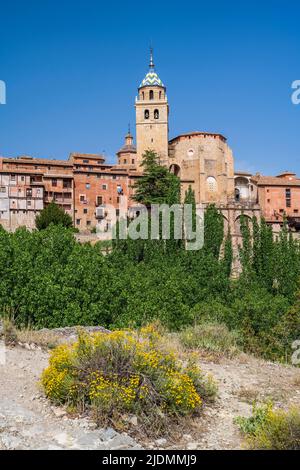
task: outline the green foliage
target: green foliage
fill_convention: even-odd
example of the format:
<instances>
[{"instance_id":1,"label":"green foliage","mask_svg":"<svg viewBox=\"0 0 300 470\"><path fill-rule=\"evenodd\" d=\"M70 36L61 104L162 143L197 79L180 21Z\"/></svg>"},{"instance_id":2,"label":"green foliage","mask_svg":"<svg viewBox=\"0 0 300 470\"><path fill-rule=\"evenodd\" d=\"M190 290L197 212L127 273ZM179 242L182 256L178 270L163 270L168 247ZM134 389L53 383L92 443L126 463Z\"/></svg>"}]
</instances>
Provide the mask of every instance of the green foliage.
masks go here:
<instances>
[{"instance_id":1,"label":"green foliage","mask_svg":"<svg viewBox=\"0 0 300 470\"><path fill-rule=\"evenodd\" d=\"M271 403L260 406L254 405L251 418L237 418L235 422L240 428L246 439L247 448L261 450L300 450L300 413L299 409L295 407L291 408L287 411L280 409L274 409Z\"/></svg>"},{"instance_id":2,"label":"green foliage","mask_svg":"<svg viewBox=\"0 0 300 470\"><path fill-rule=\"evenodd\" d=\"M229 233L222 246L223 218L214 207L210 207L206 217L205 236L206 244L201 250L187 251L179 244L167 243L163 240L118 240L114 244L98 243L94 245L77 243L72 230L52 224L44 230L30 232L22 227L12 234L0 229L0 315L13 317L18 328L29 325L35 328L81 325L102 325L109 328L140 327L159 318L169 330L179 330L197 324L223 324L238 337L238 344L242 349L270 359L290 362L293 353L292 342L300 338L300 325L299 321L300 299L299 289L300 269L299 243L290 237L285 226L277 241L271 239L269 230L264 221L259 223L254 220L251 227L244 223L243 234L245 244L240 248L243 273L238 279L231 279L232 249ZM193 193L188 191L186 198L193 203ZM250 235L253 228L253 241Z\"/></svg>"},{"instance_id":3,"label":"green foliage","mask_svg":"<svg viewBox=\"0 0 300 470\"><path fill-rule=\"evenodd\" d=\"M212 254L215 258L219 259L220 255L221 246L224 239L224 220L222 215L217 209L214 205L209 205L205 211L204 220L204 248L207 252Z\"/></svg>"},{"instance_id":4,"label":"green foliage","mask_svg":"<svg viewBox=\"0 0 300 470\"><path fill-rule=\"evenodd\" d=\"M180 340L184 347L190 350L196 350L216 356L223 356L232 357L239 352L238 345L238 335L233 331L229 331L228 327L225 324L205 322L195 326L184 329L180 334Z\"/></svg>"},{"instance_id":5,"label":"green foliage","mask_svg":"<svg viewBox=\"0 0 300 470\"><path fill-rule=\"evenodd\" d=\"M73 225L72 219L69 214L66 213L63 208L59 206L54 202L52 202L44 208L36 217L36 226L38 230L43 230L47 228L51 224L57 225L61 225L64 227L72 227Z\"/></svg>"},{"instance_id":6,"label":"green foliage","mask_svg":"<svg viewBox=\"0 0 300 470\"><path fill-rule=\"evenodd\" d=\"M135 192L134 197L135 201L143 204L148 207L152 204L167 204L171 205L180 203L180 181L178 177L170 173L166 167L160 165L158 155L152 150L147 150L143 156L142 164L144 175L137 180L134 186Z\"/></svg>"}]
</instances>

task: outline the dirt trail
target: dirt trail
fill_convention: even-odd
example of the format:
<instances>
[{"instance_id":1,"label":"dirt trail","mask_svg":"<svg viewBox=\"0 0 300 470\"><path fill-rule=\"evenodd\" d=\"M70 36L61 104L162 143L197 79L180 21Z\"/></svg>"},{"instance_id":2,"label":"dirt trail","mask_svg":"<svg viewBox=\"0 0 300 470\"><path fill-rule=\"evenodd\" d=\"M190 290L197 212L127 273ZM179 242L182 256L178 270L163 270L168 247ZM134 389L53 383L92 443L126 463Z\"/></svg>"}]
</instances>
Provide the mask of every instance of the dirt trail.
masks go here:
<instances>
[{"instance_id":1,"label":"dirt trail","mask_svg":"<svg viewBox=\"0 0 300 470\"><path fill-rule=\"evenodd\" d=\"M38 386L38 380L42 371L48 363L48 354L40 350L29 350L17 347L6 350L6 364L0 364L0 449L136 449L140 447L128 434L120 434L111 429L96 429L94 423L86 419L70 419L61 408L52 407L42 394ZM271 398L276 405L285 407L292 403L300 406L300 369L266 362L244 355L232 360L223 360L219 363L201 361L201 366L204 371L213 375L218 382L219 396L215 404L205 409L202 417L196 420L188 431L175 443L163 438L157 441L144 441L140 444L145 448L184 449L238 449L242 447L241 437L233 421L237 415L250 416L252 403L256 399Z\"/></svg>"}]
</instances>

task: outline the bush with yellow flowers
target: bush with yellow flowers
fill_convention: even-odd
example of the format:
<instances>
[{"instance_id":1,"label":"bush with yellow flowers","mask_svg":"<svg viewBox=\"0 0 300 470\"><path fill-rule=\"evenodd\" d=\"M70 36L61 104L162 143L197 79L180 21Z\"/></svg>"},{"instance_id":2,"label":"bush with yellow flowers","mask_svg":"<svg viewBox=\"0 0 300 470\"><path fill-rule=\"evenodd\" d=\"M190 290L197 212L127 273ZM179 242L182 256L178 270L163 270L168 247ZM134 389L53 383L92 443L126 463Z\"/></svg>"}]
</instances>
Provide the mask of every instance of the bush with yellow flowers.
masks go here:
<instances>
[{"instance_id":1,"label":"bush with yellow flowers","mask_svg":"<svg viewBox=\"0 0 300 470\"><path fill-rule=\"evenodd\" d=\"M179 360L176 349L168 344L155 326L148 326L139 331L125 330L108 333L102 332L89 335L80 331L77 343L59 346L52 351L48 368L44 370L41 381L47 397L58 404L65 404L80 411L92 410L99 424L104 424L109 421L116 426L122 422L122 417L134 414L139 418L141 424L146 423L149 432L155 427L157 433L171 417L178 419L184 416L192 416L199 413L204 399L209 399L216 393L211 379L205 377L193 360L183 361Z\"/></svg>"},{"instance_id":2,"label":"bush with yellow flowers","mask_svg":"<svg viewBox=\"0 0 300 470\"><path fill-rule=\"evenodd\" d=\"M279 409L275 409L270 401L260 406L254 404L251 416L247 418L243 417L238 417L235 421L238 426L245 437L245 444L247 448L254 450L300 450L300 409L294 406L287 410Z\"/></svg>"}]
</instances>

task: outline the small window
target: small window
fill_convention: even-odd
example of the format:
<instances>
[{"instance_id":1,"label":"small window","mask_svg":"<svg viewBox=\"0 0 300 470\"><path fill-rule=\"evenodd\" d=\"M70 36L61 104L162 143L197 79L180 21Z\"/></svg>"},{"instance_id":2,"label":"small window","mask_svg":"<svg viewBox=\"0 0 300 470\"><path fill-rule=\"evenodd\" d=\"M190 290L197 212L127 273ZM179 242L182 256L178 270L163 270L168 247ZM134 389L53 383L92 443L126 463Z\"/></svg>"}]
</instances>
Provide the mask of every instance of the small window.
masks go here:
<instances>
[{"instance_id":1,"label":"small window","mask_svg":"<svg viewBox=\"0 0 300 470\"><path fill-rule=\"evenodd\" d=\"M63 188L71 188L71 181L69 180L63 180Z\"/></svg>"},{"instance_id":2,"label":"small window","mask_svg":"<svg viewBox=\"0 0 300 470\"><path fill-rule=\"evenodd\" d=\"M0 193L6 193L6 187L2 186L1 188L0 186Z\"/></svg>"},{"instance_id":3,"label":"small window","mask_svg":"<svg viewBox=\"0 0 300 470\"><path fill-rule=\"evenodd\" d=\"M116 209L116 216L118 217L120 213L120 210L118 209Z\"/></svg>"},{"instance_id":4,"label":"small window","mask_svg":"<svg viewBox=\"0 0 300 470\"><path fill-rule=\"evenodd\" d=\"M107 189L107 185L106 184L102 184L102 189L105 190Z\"/></svg>"},{"instance_id":5,"label":"small window","mask_svg":"<svg viewBox=\"0 0 300 470\"><path fill-rule=\"evenodd\" d=\"M88 220L87 222L87 226L90 226L91 225L91 221Z\"/></svg>"},{"instance_id":6,"label":"small window","mask_svg":"<svg viewBox=\"0 0 300 470\"><path fill-rule=\"evenodd\" d=\"M21 181L24 181L25 179L25 177L23 176L21 176Z\"/></svg>"},{"instance_id":7,"label":"small window","mask_svg":"<svg viewBox=\"0 0 300 470\"><path fill-rule=\"evenodd\" d=\"M11 181L16 181L16 175L12 174L11 177Z\"/></svg>"},{"instance_id":8,"label":"small window","mask_svg":"<svg viewBox=\"0 0 300 470\"><path fill-rule=\"evenodd\" d=\"M29 199L27 202L27 206L31 206L31 201Z\"/></svg>"},{"instance_id":9,"label":"small window","mask_svg":"<svg viewBox=\"0 0 300 470\"><path fill-rule=\"evenodd\" d=\"M80 219L76 219L76 225L80 225Z\"/></svg>"},{"instance_id":10,"label":"small window","mask_svg":"<svg viewBox=\"0 0 300 470\"><path fill-rule=\"evenodd\" d=\"M86 183L86 189L90 189L90 183Z\"/></svg>"},{"instance_id":11,"label":"small window","mask_svg":"<svg viewBox=\"0 0 300 470\"><path fill-rule=\"evenodd\" d=\"M57 179L52 179L52 186L56 187L57 185Z\"/></svg>"},{"instance_id":12,"label":"small window","mask_svg":"<svg viewBox=\"0 0 300 470\"><path fill-rule=\"evenodd\" d=\"M149 95L149 99L152 100L154 99L154 94L153 90L150 90Z\"/></svg>"},{"instance_id":13,"label":"small window","mask_svg":"<svg viewBox=\"0 0 300 470\"><path fill-rule=\"evenodd\" d=\"M127 159L124 159L124 164L127 164Z\"/></svg>"},{"instance_id":14,"label":"small window","mask_svg":"<svg viewBox=\"0 0 300 470\"><path fill-rule=\"evenodd\" d=\"M84 195L80 195L80 202L84 202L86 198L86 196Z\"/></svg>"},{"instance_id":15,"label":"small window","mask_svg":"<svg viewBox=\"0 0 300 470\"><path fill-rule=\"evenodd\" d=\"M89 162L89 160L85 159L84 158L83 163L84 163L88 164Z\"/></svg>"},{"instance_id":16,"label":"small window","mask_svg":"<svg viewBox=\"0 0 300 470\"><path fill-rule=\"evenodd\" d=\"M160 110L156 109L154 111L154 119L159 119L159 111Z\"/></svg>"},{"instance_id":17,"label":"small window","mask_svg":"<svg viewBox=\"0 0 300 470\"><path fill-rule=\"evenodd\" d=\"M132 158L132 164L136 163L135 162L134 158L133 160Z\"/></svg>"},{"instance_id":18,"label":"small window","mask_svg":"<svg viewBox=\"0 0 300 470\"><path fill-rule=\"evenodd\" d=\"M87 208L84 208L83 213L86 214L87 214Z\"/></svg>"},{"instance_id":19,"label":"small window","mask_svg":"<svg viewBox=\"0 0 300 470\"><path fill-rule=\"evenodd\" d=\"M97 196L97 206L104 204L103 203L103 197L101 196Z\"/></svg>"},{"instance_id":20,"label":"small window","mask_svg":"<svg viewBox=\"0 0 300 470\"><path fill-rule=\"evenodd\" d=\"M207 180L207 188L209 192L216 192L217 190L217 182L215 178L213 177L208 177Z\"/></svg>"},{"instance_id":21,"label":"small window","mask_svg":"<svg viewBox=\"0 0 300 470\"><path fill-rule=\"evenodd\" d=\"M144 117L145 119L149 119L149 110L145 110L144 113Z\"/></svg>"}]
</instances>

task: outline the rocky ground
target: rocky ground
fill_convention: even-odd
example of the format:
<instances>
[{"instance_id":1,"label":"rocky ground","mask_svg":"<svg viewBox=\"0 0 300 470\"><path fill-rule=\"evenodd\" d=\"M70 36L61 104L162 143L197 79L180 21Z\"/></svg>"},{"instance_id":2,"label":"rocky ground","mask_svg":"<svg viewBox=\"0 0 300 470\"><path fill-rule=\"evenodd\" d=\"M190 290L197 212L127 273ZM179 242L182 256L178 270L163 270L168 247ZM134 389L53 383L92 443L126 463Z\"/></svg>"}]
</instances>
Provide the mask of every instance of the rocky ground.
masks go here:
<instances>
[{"instance_id":1,"label":"rocky ground","mask_svg":"<svg viewBox=\"0 0 300 470\"><path fill-rule=\"evenodd\" d=\"M119 434L110 428L104 429L95 429L95 424L85 419L70 419L62 409L51 406L41 393L38 382L42 371L48 364L48 354L40 350L30 350L19 347L6 349L5 363L0 364L0 449L99 449L103 450L112 449L137 449L141 447L127 434Z\"/></svg>"},{"instance_id":2,"label":"rocky ground","mask_svg":"<svg viewBox=\"0 0 300 470\"><path fill-rule=\"evenodd\" d=\"M242 447L241 437L234 423L234 418L239 415L250 416L253 400L272 399L276 405L285 407L292 403L300 406L300 369L266 362L243 354L232 360L223 359L217 363L201 360L201 366L204 371L212 374L219 384L219 396L215 404L204 409L202 417L195 420L174 439L167 436L157 440L138 439L138 443L126 433L120 434L111 429L96 429L94 423L84 418L69 418L63 409L53 407L43 396L38 384L39 376L48 363L48 354L40 349L31 350L19 347L6 349L5 364L0 365L0 449L137 449L141 447L153 449L161 448L168 449L238 449Z\"/></svg>"}]
</instances>

